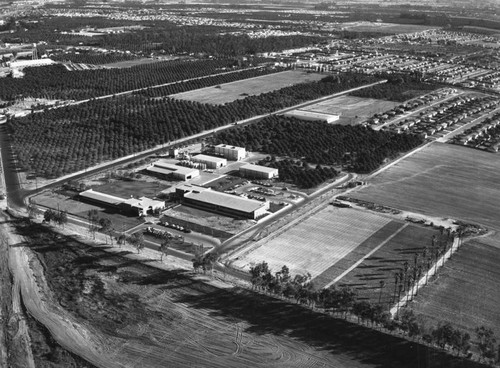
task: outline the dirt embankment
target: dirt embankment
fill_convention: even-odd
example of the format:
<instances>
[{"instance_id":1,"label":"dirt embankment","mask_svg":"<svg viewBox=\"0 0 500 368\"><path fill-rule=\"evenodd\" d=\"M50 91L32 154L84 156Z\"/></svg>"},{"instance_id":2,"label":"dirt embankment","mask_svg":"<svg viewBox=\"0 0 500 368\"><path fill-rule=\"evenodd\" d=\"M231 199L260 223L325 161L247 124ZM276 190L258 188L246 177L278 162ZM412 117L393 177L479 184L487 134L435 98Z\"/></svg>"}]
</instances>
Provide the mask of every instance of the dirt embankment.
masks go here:
<instances>
[{"instance_id":1,"label":"dirt embankment","mask_svg":"<svg viewBox=\"0 0 500 368\"><path fill-rule=\"evenodd\" d=\"M22 304L18 280L8 272L13 269L8 257L9 247L12 243L8 233L9 225L8 223L9 219L2 214L0 214L0 311L0 367L18 368L35 368L31 348L31 344L26 323L25 314L22 308Z\"/></svg>"},{"instance_id":2,"label":"dirt embankment","mask_svg":"<svg viewBox=\"0 0 500 368\"><path fill-rule=\"evenodd\" d=\"M8 240L9 245L9 262L10 268L13 272L14 283L20 290L22 299L28 313L45 326L53 337L65 348L74 353L80 355L85 359L98 366L111 368L120 366L101 353L106 341L101 341L84 326L76 320L74 316L62 308L47 284L43 275L43 266L39 264L31 251L24 246L26 239L19 235L14 227L9 222L9 218L2 224L2 232ZM34 367L33 359L28 360L32 355L31 351L23 355L25 362L18 367ZM20 340L29 342L28 328L24 325L21 331Z\"/></svg>"}]
</instances>

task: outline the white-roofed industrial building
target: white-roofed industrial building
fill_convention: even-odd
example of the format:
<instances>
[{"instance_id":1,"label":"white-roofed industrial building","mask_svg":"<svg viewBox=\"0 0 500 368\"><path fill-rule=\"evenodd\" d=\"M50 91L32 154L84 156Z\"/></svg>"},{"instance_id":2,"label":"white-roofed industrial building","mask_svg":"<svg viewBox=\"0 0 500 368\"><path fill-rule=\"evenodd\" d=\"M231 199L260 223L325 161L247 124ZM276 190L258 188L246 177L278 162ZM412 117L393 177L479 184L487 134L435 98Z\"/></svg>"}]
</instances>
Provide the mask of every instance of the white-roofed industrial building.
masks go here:
<instances>
[{"instance_id":1,"label":"white-roofed industrial building","mask_svg":"<svg viewBox=\"0 0 500 368\"><path fill-rule=\"evenodd\" d=\"M215 153L224 157L229 160L239 161L240 160L244 159L246 156L246 150L244 147L240 147L223 144L220 144L215 146Z\"/></svg>"},{"instance_id":2,"label":"white-roofed industrial building","mask_svg":"<svg viewBox=\"0 0 500 368\"><path fill-rule=\"evenodd\" d=\"M146 172L150 174L158 177L163 179L167 179L171 178L179 180L189 180L195 177L199 177L199 170L191 168L180 166L162 161L156 161L150 166L146 167Z\"/></svg>"},{"instance_id":3,"label":"white-roofed industrial building","mask_svg":"<svg viewBox=\"0 0 500 368\"><path fill-rule=\"evenodd\" d=\"M89 189L89 190L79 193L80 197L87 201L98 205L112 208L120 212L134 215L143 216L150 212L158 212L165 208L165 202L144 197L138 198L140 199L132 198L126 199Z\"/></svg>"},{"instance_id":4,"label":"white-roofed industrial building","mask_svg":"<svg viewBox=\"0 0 500 368\"><path fill-rule=\"evenodd\" d=\"M239 170L240 176L247 178L264 179L271 179L278 176L278 168L272 168L264 166L251 164L247 164L240 167Z\"/></svg>"},{"instance_id":5,"label":"white-roofed industrial building","mask_svg":"<svg viewBox=\"0 0 500 368\"><path fill-rule=\"evenodd\" d=\"M208 169L217 169L223 167L227 165L227 161L225 158L217 157L201 154L191 157L191 161L198 163L205 164Z\"/></svg>"},{"instance_id":6,"label":"white-roofed industrial building","mask_svg":"<svg viewBox=\"0 0 500 368\"><path fill-rule=\"evenodd\" d=\"M339 120L340 116L335 114L330 114L319 112L309 111L297 109L298 110L293 110L285 113L282 115L289 117L293 117L301 120L310 121L323 121L329 123L329 124Z\"/></svg>"},{"instance_id":7,"label":"white-roofed industrial building","mask_svg":"<svg viewBox=\"0 0 500 368\"><path fill-rule=\"evenodd\" d=\"M183 204L212 212L218 213L232 217L243 218L256 219L261 217L268 213L269 205L268 201L263 202L216 191L206 188L194 186L181 186L176 189L176 192L182 199Z\"/></svg>"}]
</instances>

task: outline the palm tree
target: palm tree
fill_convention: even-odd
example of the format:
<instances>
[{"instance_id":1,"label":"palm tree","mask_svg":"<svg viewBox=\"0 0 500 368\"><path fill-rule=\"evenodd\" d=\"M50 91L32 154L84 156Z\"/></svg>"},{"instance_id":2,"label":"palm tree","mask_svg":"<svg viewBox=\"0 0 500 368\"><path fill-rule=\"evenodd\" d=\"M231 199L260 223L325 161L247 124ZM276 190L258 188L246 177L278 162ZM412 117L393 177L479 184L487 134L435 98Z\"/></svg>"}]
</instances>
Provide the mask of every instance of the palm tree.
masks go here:
<instances>
[{"instance_id":1,"label":"palm tree","mask_svg":"<svg viewBox=\"0 0 500 368\"><path fill-rule=\"evenodd\" d=\"M167 257L168 255L169 244L169 240L168 239L164 239L161 244L160 247L160 261L164 260L163 259L163 256Z\"/></svg>"},{"instance_id":2,"label":"palm tree","mask_svg":"<svg viewBox=\"0 0 500 368\"><path fill-rule=\"evenodd\" d=\"M379 283L380 286L379 297L378 303L380 304L381 302L382 291L385 286L385 281L383 280L382 279Z\"/></svg>"}]
</instances>

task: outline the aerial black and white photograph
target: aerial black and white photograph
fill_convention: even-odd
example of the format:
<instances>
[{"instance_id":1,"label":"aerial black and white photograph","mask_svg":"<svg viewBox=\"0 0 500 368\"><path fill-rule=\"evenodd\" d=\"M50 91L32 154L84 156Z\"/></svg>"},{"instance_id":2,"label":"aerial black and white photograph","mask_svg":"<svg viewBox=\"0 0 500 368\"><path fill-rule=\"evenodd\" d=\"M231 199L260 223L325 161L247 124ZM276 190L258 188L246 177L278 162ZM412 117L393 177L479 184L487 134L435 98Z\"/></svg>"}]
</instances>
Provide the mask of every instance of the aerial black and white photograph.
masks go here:
<instances>
[{"instance_id":1,"label":"aerial black and white photograph","mask_svg":"<svg viewBox=\"0 0 500 368\"><path fill-rule=\"evenodd\" d=\"M500 368L500 0L0 0L0 368Z\"/></svg>"}]
</instances>

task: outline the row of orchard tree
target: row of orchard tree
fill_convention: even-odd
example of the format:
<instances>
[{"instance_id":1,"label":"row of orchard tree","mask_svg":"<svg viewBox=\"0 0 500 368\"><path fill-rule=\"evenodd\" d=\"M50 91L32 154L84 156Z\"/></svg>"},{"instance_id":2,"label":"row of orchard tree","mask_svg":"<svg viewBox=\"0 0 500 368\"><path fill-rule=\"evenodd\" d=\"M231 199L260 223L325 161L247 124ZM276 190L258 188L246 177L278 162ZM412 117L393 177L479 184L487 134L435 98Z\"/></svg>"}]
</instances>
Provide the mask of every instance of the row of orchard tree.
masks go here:
<instances>
[{"instance_id":1,"label":"row of orchard tree","mask_svg":"<svg viewBox=\"0 0 500 368\"><path fill-rule=\"evenodd\" d=\"M183 61L177 60L138 65L128 68L111 68L74 71L70 71L60 64L25 69L25 74L23 78L1 78L0 83L0 98L7 101L18 99L22 97L31 97L68 100L83 100L168 83L182 81L188 79L202 77L223 72L227 69L232 70L237 64L236 59L219 59L215 60ZM221 83L223 79L219 82L215 80L199 81L198 84L190 84L192 88L207 86L208 82Z\"/></svg>"},{"instance_id":2,"label":"row of orchard tree","mask_svg":"<svg viewBox=\"0 0 500 368\"><path fill-rule=\"evenodd\" d=\"M304 83L256 96L252 96L223 105L217 106L167 98L148 98L138 95L118 97L113 99L88 101L88 103L64 107L9 120L8 127L12 133L12 145L17 157L17 163L22 169L44 177L58 177L65 174L81 170L105 160L110 160L125 156L175 140L254 116L275 111L281 108L295 105L308 100L344 90L350 86L354 86L373 81L372 77L348 73L339 75L337 79L326 78L318 82ZM365 157L375 157L378 163L385 154L395 153L398 147L413 147L416 142L410 135L398 137L383 132L371 133L367 131L363 134L368 141L357 140L358 150L365 150ZM372 134L376 138L385 137L386 145L371 153L369 138ZM356 139L356 133L352 132L350 139ZM304 141L305 146L310 147L310 141ZM296 154L303 154L302 150L298 150ZM316 148L317 156L321 156ZM340 138L335 141L340 144Z\"/></svg>"},{"instance_id":3,"label":"row of orchard tree","mask_svg":"<svg viewBox=\"0 0 500 368\"><path fill-rule=\"evenodd\" d=\"M371 303L365 300L359 300L355 290L346 285L339 287L333 286L317 290L310 274L300 275L291 275L288 266L283 266L278 272L272 272L267 263L263 261L250 267L250 280L253 290L291 300L314 309L323 311L343 318L354 317L356 321L373 327L384 328L388 331L395 333L401 332L410 337L469 358L473 357L472 351L476 352L479 360L488 363L500 362L500 345L496 345L497 341L492 329L484 326L476 327L475 332L475 339L473 340L470 334L452 326L449 322L440 323L432 328L428 329L422 317L417 315L410 309L404 308L394 317L379 303Z\"/></svg>"}]
</instances>

